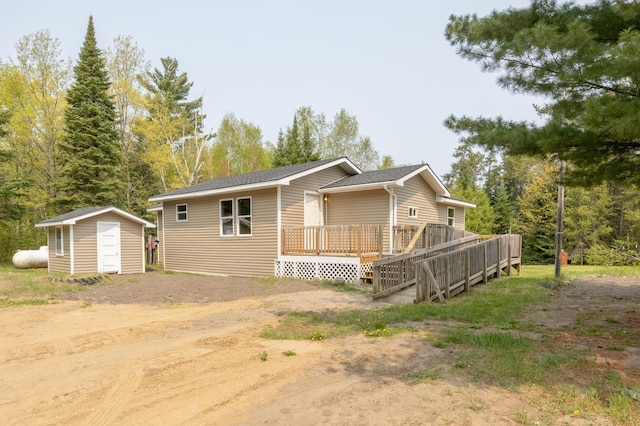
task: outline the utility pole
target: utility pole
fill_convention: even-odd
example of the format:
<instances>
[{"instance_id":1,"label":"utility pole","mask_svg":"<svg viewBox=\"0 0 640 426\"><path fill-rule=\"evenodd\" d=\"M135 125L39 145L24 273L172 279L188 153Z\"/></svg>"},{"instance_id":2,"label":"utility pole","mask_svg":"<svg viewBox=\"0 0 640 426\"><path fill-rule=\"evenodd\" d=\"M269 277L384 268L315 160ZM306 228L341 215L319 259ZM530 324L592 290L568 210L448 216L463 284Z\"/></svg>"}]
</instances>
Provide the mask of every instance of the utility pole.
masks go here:
<instances>
[{"instance_id":1,"label":"utility pole","mask_svg":"<svg viewBox=\"0 0 640 426\"><path fill-rule=\"evenodd\" d=\"M564 206L564 181L565 161L561 159L560 164L558 190L558 200L556 230L555 243L556 247L555 260L555 277L560 277L561 273L562 240L563 232Z\"/></svg>"}]
</instances>

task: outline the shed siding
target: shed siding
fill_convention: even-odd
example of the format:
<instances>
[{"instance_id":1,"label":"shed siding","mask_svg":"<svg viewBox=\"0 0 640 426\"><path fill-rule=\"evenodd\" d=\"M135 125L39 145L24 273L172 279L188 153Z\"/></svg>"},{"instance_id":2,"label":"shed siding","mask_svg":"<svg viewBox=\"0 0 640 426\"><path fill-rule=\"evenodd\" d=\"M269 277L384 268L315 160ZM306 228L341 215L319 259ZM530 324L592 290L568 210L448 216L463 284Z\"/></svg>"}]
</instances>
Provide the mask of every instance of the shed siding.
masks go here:
<instances>
[{"instance_id":1,"label":"shed siding","mask_svg":"<svg viewBox=\"0 0 640 426\"><path fill-rule=\"evenodd\" d=\"M281 190L281 207L282 211L281 218L282 228L291 227L304 226L304 191L316 191L323 186L348 176L348 173L343 170L340 166L334 166L324 170L305 176L294 181L288 186L283 186Z\"/></svg>"},{"instance_id":2,"label":"shed siding","mask_svg":"<svg viewBox=\"0 0 640 426\"><path fill-rule=\"evenodd\" d=\"M74 226L74 260L76 273L86 273L98 271L97 222L120 222L120 246L121 268L120 273L124 274L133 273L140 273L144 271L143 266L144 240L142 232L143 226L112 212L108 212L82 220Z\"/></svg>"},{"instance_id":3,"label":"shed siding","mask_svg":"<svg viewBox=\"0 0 640 426\"><path fill-rule=\"evenodd\" d=\"M71 255L70 249L69 226L62 226L63 232L64 256L56 256L55 239L55 226L47 227L49 246L48 248L49 252L49 272L57 272L70 273L70 263Z\"/></svg>"},{"instance_id":4,"label":"shed siding","mask_svg":"<svg viewBox=\"0 0 640 426\"><path fill-rule=\"evenodd\" d=\"M383 249L386 253L389 249L390 227L390 194L383 189L372 189L363 191L343 193L332 193L328 195L328 207L327 216L329 225L366 224L379 224L383 225Z\"/></svg>"},{"instance_id":5,"label":"shed siding","mask_svg":"<svg viewBox=\"0 0 640 426\"><path fill-rule=\"evenodd\" d=\"M274 261L277 257L276 187L262 190L188 199L181 201L164 201L164 230L165 268L171 270L216 274L224 274L242 276L255 276L274 275ZM220 199L241 198L249 196L252 200L252 236L220 236ZM187 204L187 222L176 222L176 204Z\"/></svg>"}]
</instances>

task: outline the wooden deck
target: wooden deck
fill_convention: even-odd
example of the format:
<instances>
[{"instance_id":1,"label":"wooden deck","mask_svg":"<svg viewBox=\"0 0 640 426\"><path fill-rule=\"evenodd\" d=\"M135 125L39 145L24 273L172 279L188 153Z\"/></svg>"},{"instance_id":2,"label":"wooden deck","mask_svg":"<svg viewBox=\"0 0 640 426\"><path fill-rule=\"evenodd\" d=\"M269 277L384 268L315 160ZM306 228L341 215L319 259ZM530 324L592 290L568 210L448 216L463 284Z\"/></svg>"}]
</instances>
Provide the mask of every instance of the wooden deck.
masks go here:
<instances>
[{"instance_id":1,"label":"wooden deck","mask_svg":"<svg viewBox=\"0 0 640 426\"><path fill-rule=\"evenodd\" d=\"M376 224L354 224L352 225L330 225L283 228L281 238L281 254L293 254L297 255L304 254L335 256L357 256L363 258L381 258L383 251L383 226Z\"/></svg>"}]
</instances>

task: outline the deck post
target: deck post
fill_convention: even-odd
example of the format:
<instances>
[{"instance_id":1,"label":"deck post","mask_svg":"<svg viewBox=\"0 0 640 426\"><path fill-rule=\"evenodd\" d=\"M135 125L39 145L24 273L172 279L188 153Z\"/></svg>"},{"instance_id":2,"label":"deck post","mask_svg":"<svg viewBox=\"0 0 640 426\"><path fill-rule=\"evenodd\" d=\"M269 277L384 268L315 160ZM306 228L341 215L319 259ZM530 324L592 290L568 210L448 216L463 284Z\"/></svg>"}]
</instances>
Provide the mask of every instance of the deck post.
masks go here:
<instances>
[{"instance_id":1,"label":"deck post","mask_svg":"<svg viewBox=\"0 0 640 426\"><path fill-rule=\"evenodd\" d=\"M287 253L286 252L286 245L285 230L283 229L281 229L281 254Z\"/></svg>"},{"instance_id":2,"label":"deck post","mask_svg":"<svg viewBox=\"0 0 640 426\"><path fill-rule=\"evenodd\" d=\"M445 297L446 299L450 298L450 283L451 279L450 268L450 259L449 255L445 255L443 259L444 260L445 278Z\"/></svg>"},{"instance_id":3,"label":"deck post","mask_svg":"<svg viewBox=\"0 0 640 426\"><path fill-rule=\"evenodd\" d=\"M470 249L465 250L465 280L464 291L467 292L470 290Z\"/></svg>"},{"instance_id":4,"label":"deck post","mask_svg":"<svg viewBox=\"0 0 640 426\"><path fill-rule=\"evenodd\" d=\"M483 244L483 282L485 285L488 281L488 269L487 248L487 241L481 244Z\"/></svg>"},{"instance_id":5,"label":"deck post","mask_svg":"<svg viewBox=\"0 0 640 426\"><path fill-rule=\"evenodd\" d=\"M316 226L315 231L315 246L316 250L315 250L317 255L320 255L321 248L320 245L320 226Z\"/></svg>"},{"instance_id":6,"label":"deck post","mask_svg":"<svg viewBox=\"0 0 640 426\"><path fill-rule=\"evenodd\" d=\"M500 237L499 237L497 238L496 239L497 255L496 272L496 278L500 278L501 276L501 250Z\"/></svg>"},{"instance_id":7,"label":"deck post","mask_svg":"<svg viewBox=\"0 0 640 426\"><path fill-rule=\"evenodd\" d=\"M511 237L510 234L508 239L507 256L507 275L510 276L511 276L511 251L511 246L512 240L511 242Z\"/></svg>"},{"instance_id":8,"label":"deck post","mask_svg":"<svg viewBox=\"0 0 640 426\"><path fill-rule=\"evenodd\" d=\"M418 303L424 301L424 294L422 286L423 286L424 282L423 276L424 276L422 269L421 264L417 264L416 277L416 297L414 301L414 303Z\"/></svg>"}]
</instances>

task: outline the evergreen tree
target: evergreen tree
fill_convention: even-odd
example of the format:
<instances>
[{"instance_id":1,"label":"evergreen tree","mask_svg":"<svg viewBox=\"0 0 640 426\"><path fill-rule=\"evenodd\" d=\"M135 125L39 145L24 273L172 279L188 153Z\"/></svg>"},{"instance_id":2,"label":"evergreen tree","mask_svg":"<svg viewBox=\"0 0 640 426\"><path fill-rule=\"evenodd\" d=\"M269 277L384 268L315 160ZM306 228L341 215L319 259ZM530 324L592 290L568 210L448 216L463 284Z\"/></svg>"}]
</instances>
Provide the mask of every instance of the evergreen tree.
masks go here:
<instances>
[{"instance_id":1,"label":"evergreen tree","mask_svg":"<svg viewBox=\"0 0 640 426\"><path fill-rule=\"evenodd\" d=\"M518 214L516 223L513 231L522 235L524 248L523 257L525 261L537 263L548 263L553 261L555 254L555 239L557 208L557 187L558 167L549 161L540 163L530 171L529 183L525 191L518 201Z\"/></svg>"},{"instance_id":2,"label":"evergreen tree","mask_svg":"<svg viewBox=\"0 0 640 426\"><path fill-rule=\"evenodd\" d=\"M74 81L67 95L68 108L65 113L65 124L66 136L60 147L60 159L63 166L59 186L61 193L58 200L61 210L67 210L96 205L121 205L122 201L121 151L116 130L116 114L113 102L109 94L110 83L101 51L97 46L92 16L90 16L85 38L74 73Z\"/></svg>"},{"instance_id":3,"label":"evergreen tree","mask_svg":"<svg viewBox=\"0 0 640 426\"><path fill-rule=\"evenodd\" d=\"M316 152L316 146L312 139L310 124L306 120L299 120L299 112L295 113L292 126L285 131L284 135L281 130L278 136L278 142L273 155L273 166L276 167L304 163L318 160L319 156ZM302 130L300 127L300 121L302 121Z\"/></svg>"},{"instance_id":4,"label":"evergreen tree","mask_svg":"<svg viewBox=\"0 0 640 426\"><path fill-rule=\"evenodd\" d=\"M512 200L509 197L506 187L503 182L501 182L492 201L492 205L494 214L494 221L492 233L499 234L508 233L512 230L514 212L514 208Z\"/></svg>"},{"instance_id":5,"label":"evergreen tree","mask_svg":"<svg viewBox=\"0 0 640 426\"><path fill-rule=\"evenodd\" d=\"M523 122L513 122L500 118L448 118L446 125L472 143L492 147L504 148L508 153L557 158L567 161L572 167L567 169L567 182L587 186L609 181L640 186L640 116L637 112L640 108L640 54L640 3L636 1L602 0L594 4L581 5L571 2L561 4L553 0L534 0L528 8L510 8L505 11L495 11L483 18L475 15L451 16L446 31L446 37L460 56L479 63L483 70L501 72L498 81L501 86L515 93L525 93L542 96L548 104L537 107L537 111L546 121L540 125Z\"/></svg>"},{"instance_id":6,"label":"evergreen tree","mask_svg":"<svg viewBox=\"0 0 640 426\"><path fill-rule=\"evenodd\" d=\"M595 245L604 243L608 244L612 242L612 229L611 225L612 213L612 200L608 193L606 185L600 185L591 189L577 188L572 187L566 188L565 205L565 224L563 232L563 246L574 264L584 264L586 251Z\"/></svg>"},{"instance_id":7,"label":"evergreen tree","mask_svg":"<svg viewBox=\"0 0 640 426\"><path fill-rule=\"evenodd\" d=\"M289 164L287 158L286 148L286 144L283 131L279 129L277 144L273 152L272 163L273 167L278 167L285 166Z\"/></svg>"}]
</instances>

